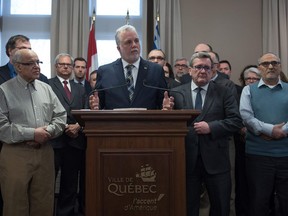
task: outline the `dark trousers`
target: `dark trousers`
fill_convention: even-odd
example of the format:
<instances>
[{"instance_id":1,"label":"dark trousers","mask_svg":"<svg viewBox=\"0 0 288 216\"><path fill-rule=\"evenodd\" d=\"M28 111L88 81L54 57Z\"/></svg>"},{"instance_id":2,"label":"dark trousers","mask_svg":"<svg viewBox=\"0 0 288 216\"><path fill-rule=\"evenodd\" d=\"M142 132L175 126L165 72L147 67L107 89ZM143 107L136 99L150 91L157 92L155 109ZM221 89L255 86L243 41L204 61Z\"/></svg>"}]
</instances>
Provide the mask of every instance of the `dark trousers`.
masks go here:
<instances>
[{"instance_id":1,"label":"dark trousers","mask_svg":"<svg viewBox=\"0 0 288 216\"><path fill-rule=\"evenodd\" d=\"M85 179L86 173L86 151L83 151L81 159L81 166L79 172L80 172L79 179L79 194L78 198L79 208L79 212L85 215L85 185L86 177Z\"/></svg>"},{"instance_id":2,"label":"dark trousers","mask_svg":"<svg viewBox=\"0 0 288 216\"><path fill-rule=\"evenodd\" d=\"M206 186L210 202L210 216L229 216L230 206L231 184L231 178L230 171L224 173L216 174L208 174L205 169L203 163L202 159L199 155L196 165L195 170L191 174L187 174L186 179L186 190L187 204L186 202L187 208L187 216L199 216L200 199L201 187L202 182L204 182Z\"/></svg>"},{"instance_id":3,"label":"dark trousers","mask_svg":"<svg viewBox=\"0 0 288 216\"><path fill-rule=\"evenodd\" d=\"M4 215L3 214L3 200L1 192L1 189L0 192L0 216ZM1 152L2 146L2 142L0 142L0 154Z\"/></svg>"},{"instance_id":4,"label":"dark trousers","mask_svg":"<svg viewBox=\"0 0 288 216\"><path fill-rule=\"evenodd\" d=\"M275 157L261 156L248 154L246 157L247 173L248 184L249 198L249 208L250 216L260 215L263 216L268 216L270 211L270 202L271 196L275 190L279 205L279 214L282 216L288 216L288 157Z\"/></svg>"},{"instance_id":5,"label":"dark trousers","mask_svg":"<svg viewBox=\"0 0 288 216\"><path fill-rule=\"evenodd\" d=\"M59 170L61 170L60 185L59 195L57 201L56 216L69 216L74 214L74 210L77 198L78 180L78 174L81 164L81 156L84 150L79 149L68 146L60 149L54 149L55 157L55 173L57 174Z\"/></svg>"},{"instance_id":6,"label":"dark trousers","mask_svg":"<svg viewBox=\"0 0 288 216\"><path fill-rule=\"evenodd\" d=\"M235 205L236 215L239 216L248 216L248 203L249 205L248 196L248 186L246 172L246 163L245 142L245 138L240 134L238 133L234 135L235 149Z\"/></svg>"}]
</instances>

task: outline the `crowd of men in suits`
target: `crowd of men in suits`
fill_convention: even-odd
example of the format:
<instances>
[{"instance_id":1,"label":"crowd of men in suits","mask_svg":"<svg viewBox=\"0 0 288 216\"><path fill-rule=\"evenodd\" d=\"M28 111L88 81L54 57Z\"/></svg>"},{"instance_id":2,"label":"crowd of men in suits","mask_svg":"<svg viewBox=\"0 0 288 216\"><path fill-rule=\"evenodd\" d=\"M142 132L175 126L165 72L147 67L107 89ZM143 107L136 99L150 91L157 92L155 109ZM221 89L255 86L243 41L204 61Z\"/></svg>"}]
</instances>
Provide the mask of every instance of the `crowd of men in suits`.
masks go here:
<instances>
[{"instance_id":1,"label":"crowd of men in suits","mask_svg":"<svg viewBox=\"0 0 288 216\"><path fill-rule=\"evenodd\" d=\"M0 95L7 104L0 106L0 129L13 130L16 124L7 111L9 107L9 94L2 89L8 89L9 83L18 81L32 87L24 87L37 91L39 79L47 84L45 91L53 92L53 96L61 108L59 115L65 111L65 124L60 133L54 134L48 126L41 126L41 132L48 138L41 140L31 137L32 129L29 138L23 137L16 139L12 136L10 140L0 135L0 140L5 148L5 154L9 154L8 147L18 150L28 146L34 153L48 145L53 147L54 156L53 167L54 181L61 169L60 187L55 214L61 216L74 214L75 204L78 197L79 211L85 213L84 186L85 178L85 156L86 140L83 131L83 126L79 124L71 113L73 109L89 108L93 110L123 108L139 108L168 110L177 109L200 109L201 113L188 127L189 131L185 139L186 153L187 216L198 216L200 208L203 182L205 185L210 203L209 215L229 216L230 212L230 201L232 188L229 146L231 137L243 127L243 122L239 110L240 100L234 83L223 74L218 72L219 56L208 44L199 44L195 49L190 61L180 58L175 61L174 70L174 79L164 74L165 60L165 53L161 50L152 50L148 55L148 61L139 56L141 51L139 37L135 28L130 25L125 25L117 29L115 39L121 58L109 64L100 66L97 71L97 80L94 93L89 82L85 80L86 66L86 60L81 57L73 58L70 54L62 53L56 56L54 63L56 76L48 80L40 71L40 62L36 53L31 50L31 46L28 38L22 35L18 35L11 37L6 46L6 52L10 60L6 65L0 68ZM249 188L253 193L250 209L250 215L265 215L270 210L264 207L269 193L276 191L279 195L280 211L287 215L287 208L284 204L287 200L287 167L288 147L284 145L287 135L287 125L279 121L288 122L288 116L283 112L286 102L281 104L280 116L274 116L277 120L266 118L268 108L262 112L259 105L255 111L252 106L245 109L250 97L246 97L241 110L250 131L249 147L248 152L251 166L249 174L253 189ZM6 163L1 164L3 151L0 157L0 182L4 200L3 215L18 215L22 211L27 211L29 216L44 215L42 211L50 206L39 207L34 209L30 205L37 205L42 202L45 197L36 200L30 199L37 195L31 184L37 188L37 178L32 174L30 180L20 185L19 195L27 198L21 199L8 195L7 176L3 174L10 167ZM276 55L268 54L261 56L259 63L260 68L269 70L263 82L271 88L278 87L277 73L280 69L280 60ZM275 159L283 166L269 175L271 181L260 179L263 175L256 171L258 166L265 170L266 156ZM272 175L277 179L276 171L285 173L279 178L286 179L286 183L272 182ZM260 193L263 197L257 196L261 187L255 185L270 184L268 193ZM257 144L262 142L261 137L267 145L264 154ZM256 84L253 88L253 94L261 95L264 90L258 91ZM26 131L24 122L19 122L19 131ZM285 151L270 150L271 143ZM263 129L257 125L263 119L267 122ZM23 165L21 172L29 173L29 169ZM16 206L13 210L9 204L13 202ZM256 119L254 112L260 115L260 119ZM276 97L284 96L281 91ZM279 84L286 91L286 85ZM262 100L260 105L268 105ZM80 171L80 184L77 182ZM175 90L169 94L169 88ZM8 176L13 180L16 176ZM253 99L253 105L258 103ZM24 193L28 191L29 197ZM248 96L249 90L245 90ZM78 196L78 184L80 189ZM74 79L70 80L73 74ZM249 121L254 118L254 122ZM256 206L261 204L261 208Z\"/></svg>"}]
</instances>

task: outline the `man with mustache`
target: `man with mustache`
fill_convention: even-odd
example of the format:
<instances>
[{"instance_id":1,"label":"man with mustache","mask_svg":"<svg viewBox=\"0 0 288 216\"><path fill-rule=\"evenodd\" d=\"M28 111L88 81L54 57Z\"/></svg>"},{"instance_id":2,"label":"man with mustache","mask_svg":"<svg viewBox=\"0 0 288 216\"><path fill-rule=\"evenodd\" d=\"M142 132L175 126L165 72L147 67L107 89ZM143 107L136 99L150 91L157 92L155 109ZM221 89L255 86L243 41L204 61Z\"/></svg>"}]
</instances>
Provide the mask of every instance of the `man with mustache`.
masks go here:
<instances>
[{"instance_id":1,"label":"man with mustache","mask_svg":"<svg viewBox=\"0 0 288 216\"><path fill-rule=\"evenodd\" d=\"M288 140L287 135L288 129L287 125L288 117L287 106L288 108L288 84L280 81L281 63L279 57L272 53L266 53L259 58L258 63L258 68L261 72L262 77L259 81L244 87L240 101L240 112L245 125L247 127L246 144L246 169L248 185L249 201L249 207L250 215L269 215L269 201L271 196L275 191L279 206L279 215L288 215Z\"/></svg>"}]
</instances>

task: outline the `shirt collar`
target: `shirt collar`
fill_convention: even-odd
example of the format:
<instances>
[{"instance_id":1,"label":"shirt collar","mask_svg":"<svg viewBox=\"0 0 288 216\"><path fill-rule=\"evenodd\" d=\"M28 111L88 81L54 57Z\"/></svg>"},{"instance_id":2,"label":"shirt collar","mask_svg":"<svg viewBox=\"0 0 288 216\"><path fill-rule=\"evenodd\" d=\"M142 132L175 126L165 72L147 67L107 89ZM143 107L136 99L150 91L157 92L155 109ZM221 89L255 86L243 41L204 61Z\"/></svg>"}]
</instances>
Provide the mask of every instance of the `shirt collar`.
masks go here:
<instances>
[{"instance_id":1,"label":"shirt collar","mask_svg":"<svg viewBox=\"0 0 288 216\"><path fill-rule=\"evenodd\" d=\"M16 76L16 78L24 88L28 87L28 84L31 83L34 89L36 89L35 84L35 80L31 82L28 82L25 80L19 75L20 76Z\"/></svg>"},{"instance_id":2,"label":"shirt collar","mask_svg":"<svg viewBox=\"0 0 288 216\"><path fill-rule=\"evenodd\" d=\"M74 82L78 84L81 83L84 87L85 83L85 79L83 79L80 83L78 80L74 79Z\"/></svg>"},{"instance_id":3,"label":"shirt collar","mask_svg":"<svg viewBox=\"0 0 288 216\"><path fill-rule=\"evenodd\" d=\"M264 83L263 79L261 78L258 84L258 88L260 88L262 86L266 86L270 88L272 87ZM278 82L273 88L279 85L279 87L280 85L282 89L283 87L283 85L281 79L279 79Z\"/></svg>"},{"instance_id":4,"label":"shirt collar","mask_svg":"<svg viewBox=\"0 0 288 216\"><path fill-rule=\"evenodd\" d=\"M140 59L139 57L137 61L133 63L134 67L138 70L140 63ZM120 60L122 60L123 68L125 69L127 65L128 65L130 64L123 59Z\"/></svg>"},{"instance_id":5,"label":"shirt collar","mask_svg":"<svg viewBox=\"0 0 288 216\"><path fill-rule=\"evenodd\" d=\"M192 79L191 86L192 91L195 91L199 86L196 85ZM209 81L206 85L200 87L204 90L207 91L209 85Z\"/></svg>"},{"instance_id":6,"label":"shirt collar","mask_svg":"<svg viewBox=\"0 0 288 216\"><path fill-rule=\"evenodd\" d=\"M64 83L62 82L66 80L65 79L64 79L61 77L57 75L57 76L61 83ZM65 81L67 81L69 85L69 80L69 79Z\"/></svg>"},{"instance_id":7,"label":"shirt collar","mask_svg":"<svg viewBox=\"0 0 288 216\"><path fill-rule=\"evenodd\" d=\"M215 81L215 80L218 76L218 75L217 71L215 76L211 78L211 81Z\"/></svg>"}]
</instances>

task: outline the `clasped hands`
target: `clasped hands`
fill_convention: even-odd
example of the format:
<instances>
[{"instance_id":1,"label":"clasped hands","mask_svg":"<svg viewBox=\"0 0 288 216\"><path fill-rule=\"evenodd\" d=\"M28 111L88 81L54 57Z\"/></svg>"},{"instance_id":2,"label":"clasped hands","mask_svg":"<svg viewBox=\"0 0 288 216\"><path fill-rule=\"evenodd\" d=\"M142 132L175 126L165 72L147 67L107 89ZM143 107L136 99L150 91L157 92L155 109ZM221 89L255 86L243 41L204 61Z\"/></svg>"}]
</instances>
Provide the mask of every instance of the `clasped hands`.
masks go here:
<instances>
[{"instance_id":1,"label":"clasped hands","mask_svg":"<svg viewBox=\"0 0 288 216\"><path fill-rule=\"evenodd\" d=\"M34 141L37 143L42 144L46 143L50 138L51 140L51 134L46 130L47 128L47 126L42 126L44 127L39 127L35 129L34 134Z\"/></svg>"},{"instance_id":2,"label":"clasped hands","mask_svg":"<svg viewBox=\"0 0 288 216\"><path fill-rule=\"evenodd\" d=\"M283 127L285 124L284 122L279 124L274 125L271 136L269 136L265 134L260 134L260 137L265 140L277 140L287 137L287 135L285 131L284 132Z\"/></svg>"}]
</instances>

